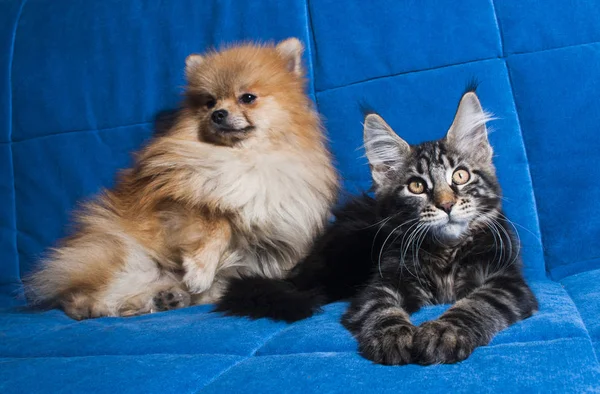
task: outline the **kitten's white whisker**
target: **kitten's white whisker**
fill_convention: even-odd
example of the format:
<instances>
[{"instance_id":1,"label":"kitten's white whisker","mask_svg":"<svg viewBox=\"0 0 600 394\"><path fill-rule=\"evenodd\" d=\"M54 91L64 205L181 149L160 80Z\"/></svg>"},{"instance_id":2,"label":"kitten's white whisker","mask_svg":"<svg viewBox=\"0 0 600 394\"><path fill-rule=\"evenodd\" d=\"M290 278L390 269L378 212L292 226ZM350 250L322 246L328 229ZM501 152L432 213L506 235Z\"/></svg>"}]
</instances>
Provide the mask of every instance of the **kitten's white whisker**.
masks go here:
<instances>
[{"instance_id":1,"label":"kitten's white whisker","mask_svg":"<svg viewBox=\"0 0 600 394\"><path fill-rule=\"evenodd\" d=\"M378 234L379 234L385 225L391 218L391 215L379 228L375 234L373 238L372 244L371 247L371 261L374 262L372 261L373 257L373 251Z\"/></svg>"},{"instance_id":2,"label":"kitten's white whisker","mask_svg":"<svg viewBox=\"0 0 600 394\"><path fill-rule=\"evenodd\" d=\"M490 224L493 226L494 230L498 236L499 241L500 245L499 250L499 257L498 261L496 265L496 270L499 270L502 266L502 264L505 252L504 251L505 247L504 244L504 240L495 221L491 218L492 217L488 218Z\"/></svg>"},{"instance_id":3,"label":"kitten's white whisker","mask_svg":"<svg viewBox=\"0 0 600 394\"><path fill-rule=\"evenodd\" d=\"M422 244L425 239L430 228L429 226L425 225L424 225L422 230L421 235L417 240L417 245L416 243L417 248L415 256L415 261L417 264L416 268L415 266L415 271L417 275L417 281L418 279L420 285L423 286L419 275L419 271L421 266L419 263L419 251Z\"/></svg>"},{"instance_id":4,"label":"kitten's white whisker","mask_svg":"<svg viewBox=\"0 0 600 394\"><path fill-rule=\"evenodd\" d=\"M499 219L507 222L512 225L515 230L516 235L519 235L518 232L517 228L514 226L518 226L532 235L536 238L541 245L542 241L539 235L534 233L533 231L524 226L520 225L520 224L509 219L503 214L499 212L498 211L499 217Z\"/></svg>"},{"instance_id":5,"label":"kitten's white whisker","mask_svg":"<svg viewBox=\"0 0 600 394\"><path fill-rule=\"evenodd\" d=\"M498 245L496 233L495 229L489 224L489 220L486 218L482 223L489 229L493 237L494 241L494 256L492 262L493 263L495 268L496 268L498 263L496 260L496 258L498 254Z\"/></svg>"},{"instance_id":6,"label":"kitten's white whisker","mask_svg":"<svg viewBox=\"0 0 600 394\"><path fill-rule=\"evenodd\" d=\"M510 253L512 257L512 259L508 262L506 267L509 267L517 261L520 251L520 238L518 239L518 243L516 253L513 249L513 239L508 232L496 219L492 218L491 220L493 220L506 236L510 249Z\"/></svg>"},{"instance_id":7,"label":"kitten's white whisker","mask_svg":"<svg viewBox=\"0 0 600 394\"><path fill-rule=\"evenodd\" d=\"M381 247L380 252L378 258L378 268L380 276L381 277L383 277L381 269L381 258L385 248L385 246L387 242L394 232L406 224L411 222L410 220L408 221L403 223L394 228L388 235L385 239ZM412 229L412 224L411 227Z\"/></svg>"},{"instance_id":8,"label":"kitten's white whisker","mask_svg":"<svg viewBox=\"0 0 600 394\"><path fill-rule=\"evenodd\" d=\"M403 251L401 258L400 264L405 267L412 277L418 278L409 268L405 258L409 248L414 245L413 241L419 233L424 224L418 221L416 229L411 233L406 241L406 245L404 248L401 244L401 251ZM415 265L415 270L418 269ZM414 261L413 259L413 263L417 263ZM413 227L415 226L411 226L411 228Z\"/></svg>"},{"instance_id":9,"label":"kitten's white whisker","mask_svg":"<svg viewBox=\"0 0 600 394\"><path fill-rule=\"evenodd\" d=\"M398 215L397 213L392 215L391 215L373 224L367 226L361 229L362 230L370 228L382 223L382 222L386 222L386 224L389 220Z\"/></svg>"},{"instance_id":10,"label":"kitten's white whisker","mask_svg":"<svg viewBox=\"0 0 600 394\"><path fill-rule=\"evenodd\" d=\"M393 241L394 243L400 235L402 235L402 239L400 243L400 257L399 255L400 261L398 267L401 273L405 265L404 258L404 250L405 240L408 235L409 237L413 234L410 232L416 224L418 228L418 226L421 222L419 221L413 225L403 233L398 235ZM410 273L410 271L407 266L406 268ZM418 218L414 220L419 220Z\"/></svg>"}]
</instances>

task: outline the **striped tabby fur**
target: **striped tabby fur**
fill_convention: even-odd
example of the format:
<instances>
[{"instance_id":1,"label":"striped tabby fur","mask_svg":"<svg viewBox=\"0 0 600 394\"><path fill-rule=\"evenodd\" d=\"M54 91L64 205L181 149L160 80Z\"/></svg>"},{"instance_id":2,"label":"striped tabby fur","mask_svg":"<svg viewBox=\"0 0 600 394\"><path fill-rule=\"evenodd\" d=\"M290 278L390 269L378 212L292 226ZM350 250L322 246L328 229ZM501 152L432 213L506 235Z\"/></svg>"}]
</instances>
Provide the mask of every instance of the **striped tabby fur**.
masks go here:
<instances>
[{"instance_id":1,"label":"striped tabby fur","mask_svg":"<svg viewBox=\"0 0 600 394\"><path fill-rule=\"evenodd\" d=\"M260 279L255 277L236 279L221 299L217 309L232 314L292 321L312 315L324 303L351 297L350 307L341 320L357 340L361 354L380 364L420 364L453 363L466 359L477 346L486 345L496 333L514 323L530 316L537 310L537 301L522 277L518 244L515 240L510 223L502 213L500 191L492 161L492 149L488 141L485 123L489 120L474 92L468 92L462 97L454 122L444 139L409 147L378 115L370 114L365 119L365 146L374 182L375 198L365 196L350 202L337 213L337 220L315 244L311 253L285 280ZM409 316L424 305L454 303L437 319L415 327Z\"/></svg>"}]
</instances>

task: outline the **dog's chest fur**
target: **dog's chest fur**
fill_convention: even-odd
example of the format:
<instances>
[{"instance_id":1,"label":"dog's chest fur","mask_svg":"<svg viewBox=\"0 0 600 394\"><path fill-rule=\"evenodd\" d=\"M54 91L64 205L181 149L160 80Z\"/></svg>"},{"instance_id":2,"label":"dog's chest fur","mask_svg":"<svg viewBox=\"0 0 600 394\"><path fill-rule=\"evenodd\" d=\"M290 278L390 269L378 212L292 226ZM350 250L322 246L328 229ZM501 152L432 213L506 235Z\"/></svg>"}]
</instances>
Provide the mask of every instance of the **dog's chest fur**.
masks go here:
<instances>
[{"instance_id":1,"label":"dog's chest fur","mask_svg":"<svg viewBox=\"0 0 600 394\"><path fill-rule=\"evenodd\" d=\"M204 179L199 187L204 193L204 199L211 201L229 217L234 229L235 238L233 248L237 249L222 263L223 267L241 265L252 271L257 271L269 276L279 276L305 255L313 238L323 227L335 195L335 175L327 157L320 152L311 153L281 152L252 153L230 150L226 152L213 152L210 166L199 166L198 176Z\"/></svg>"}]
</instances>

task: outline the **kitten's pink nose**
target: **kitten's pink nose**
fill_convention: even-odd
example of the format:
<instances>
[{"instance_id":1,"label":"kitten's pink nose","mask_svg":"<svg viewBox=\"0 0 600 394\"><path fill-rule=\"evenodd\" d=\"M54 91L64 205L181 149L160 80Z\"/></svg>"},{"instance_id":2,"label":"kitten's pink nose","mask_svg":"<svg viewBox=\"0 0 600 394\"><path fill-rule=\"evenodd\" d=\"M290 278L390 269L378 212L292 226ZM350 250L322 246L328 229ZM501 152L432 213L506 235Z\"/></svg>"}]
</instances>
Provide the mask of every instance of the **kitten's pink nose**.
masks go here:
<instances>
[{"instance_id":1,"label":"kitten's pink nose","mask_svg":"<svg viewBox=\"0 0 600 394\"><path fill-rule=\"evenodd\" d=\"M443 201L437 205L437 209L438 208L444 211L448 214L450 214L450 212L455 204L455 201Z\"/></svg>"}]
</instances>

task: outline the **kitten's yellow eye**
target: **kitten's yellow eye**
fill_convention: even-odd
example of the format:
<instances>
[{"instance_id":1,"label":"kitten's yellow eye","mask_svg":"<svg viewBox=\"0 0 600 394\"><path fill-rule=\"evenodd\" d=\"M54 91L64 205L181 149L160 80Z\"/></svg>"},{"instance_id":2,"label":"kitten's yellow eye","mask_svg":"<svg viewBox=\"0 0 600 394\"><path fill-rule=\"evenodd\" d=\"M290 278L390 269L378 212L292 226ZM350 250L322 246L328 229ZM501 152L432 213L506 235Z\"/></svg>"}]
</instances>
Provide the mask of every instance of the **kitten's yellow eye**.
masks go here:
<instances>
[{"instance_id":1,"label":"kitten's yellow eye","mask_svg":"<svg viewBox=\"0 0 600 394\"><path fill-rule=\"evenodd\" d=\"M423 181L419 180L413 180L408 184L408 188L412 193L417 194L422 194L425 190L425 185Z\"/></svg>"},{"instance_id":2,"label":"kitten's yellow eye","mask_svg":"<svg viewBox=\"0 0 600 394\"><path fill-rule=\"evenodd\" d=\"M452 179L454 184L458 185L462 185L468 182L470 178L470 175L468 171L464 169L457 169L453 174Z\"/></svg>"}]
</instances>

